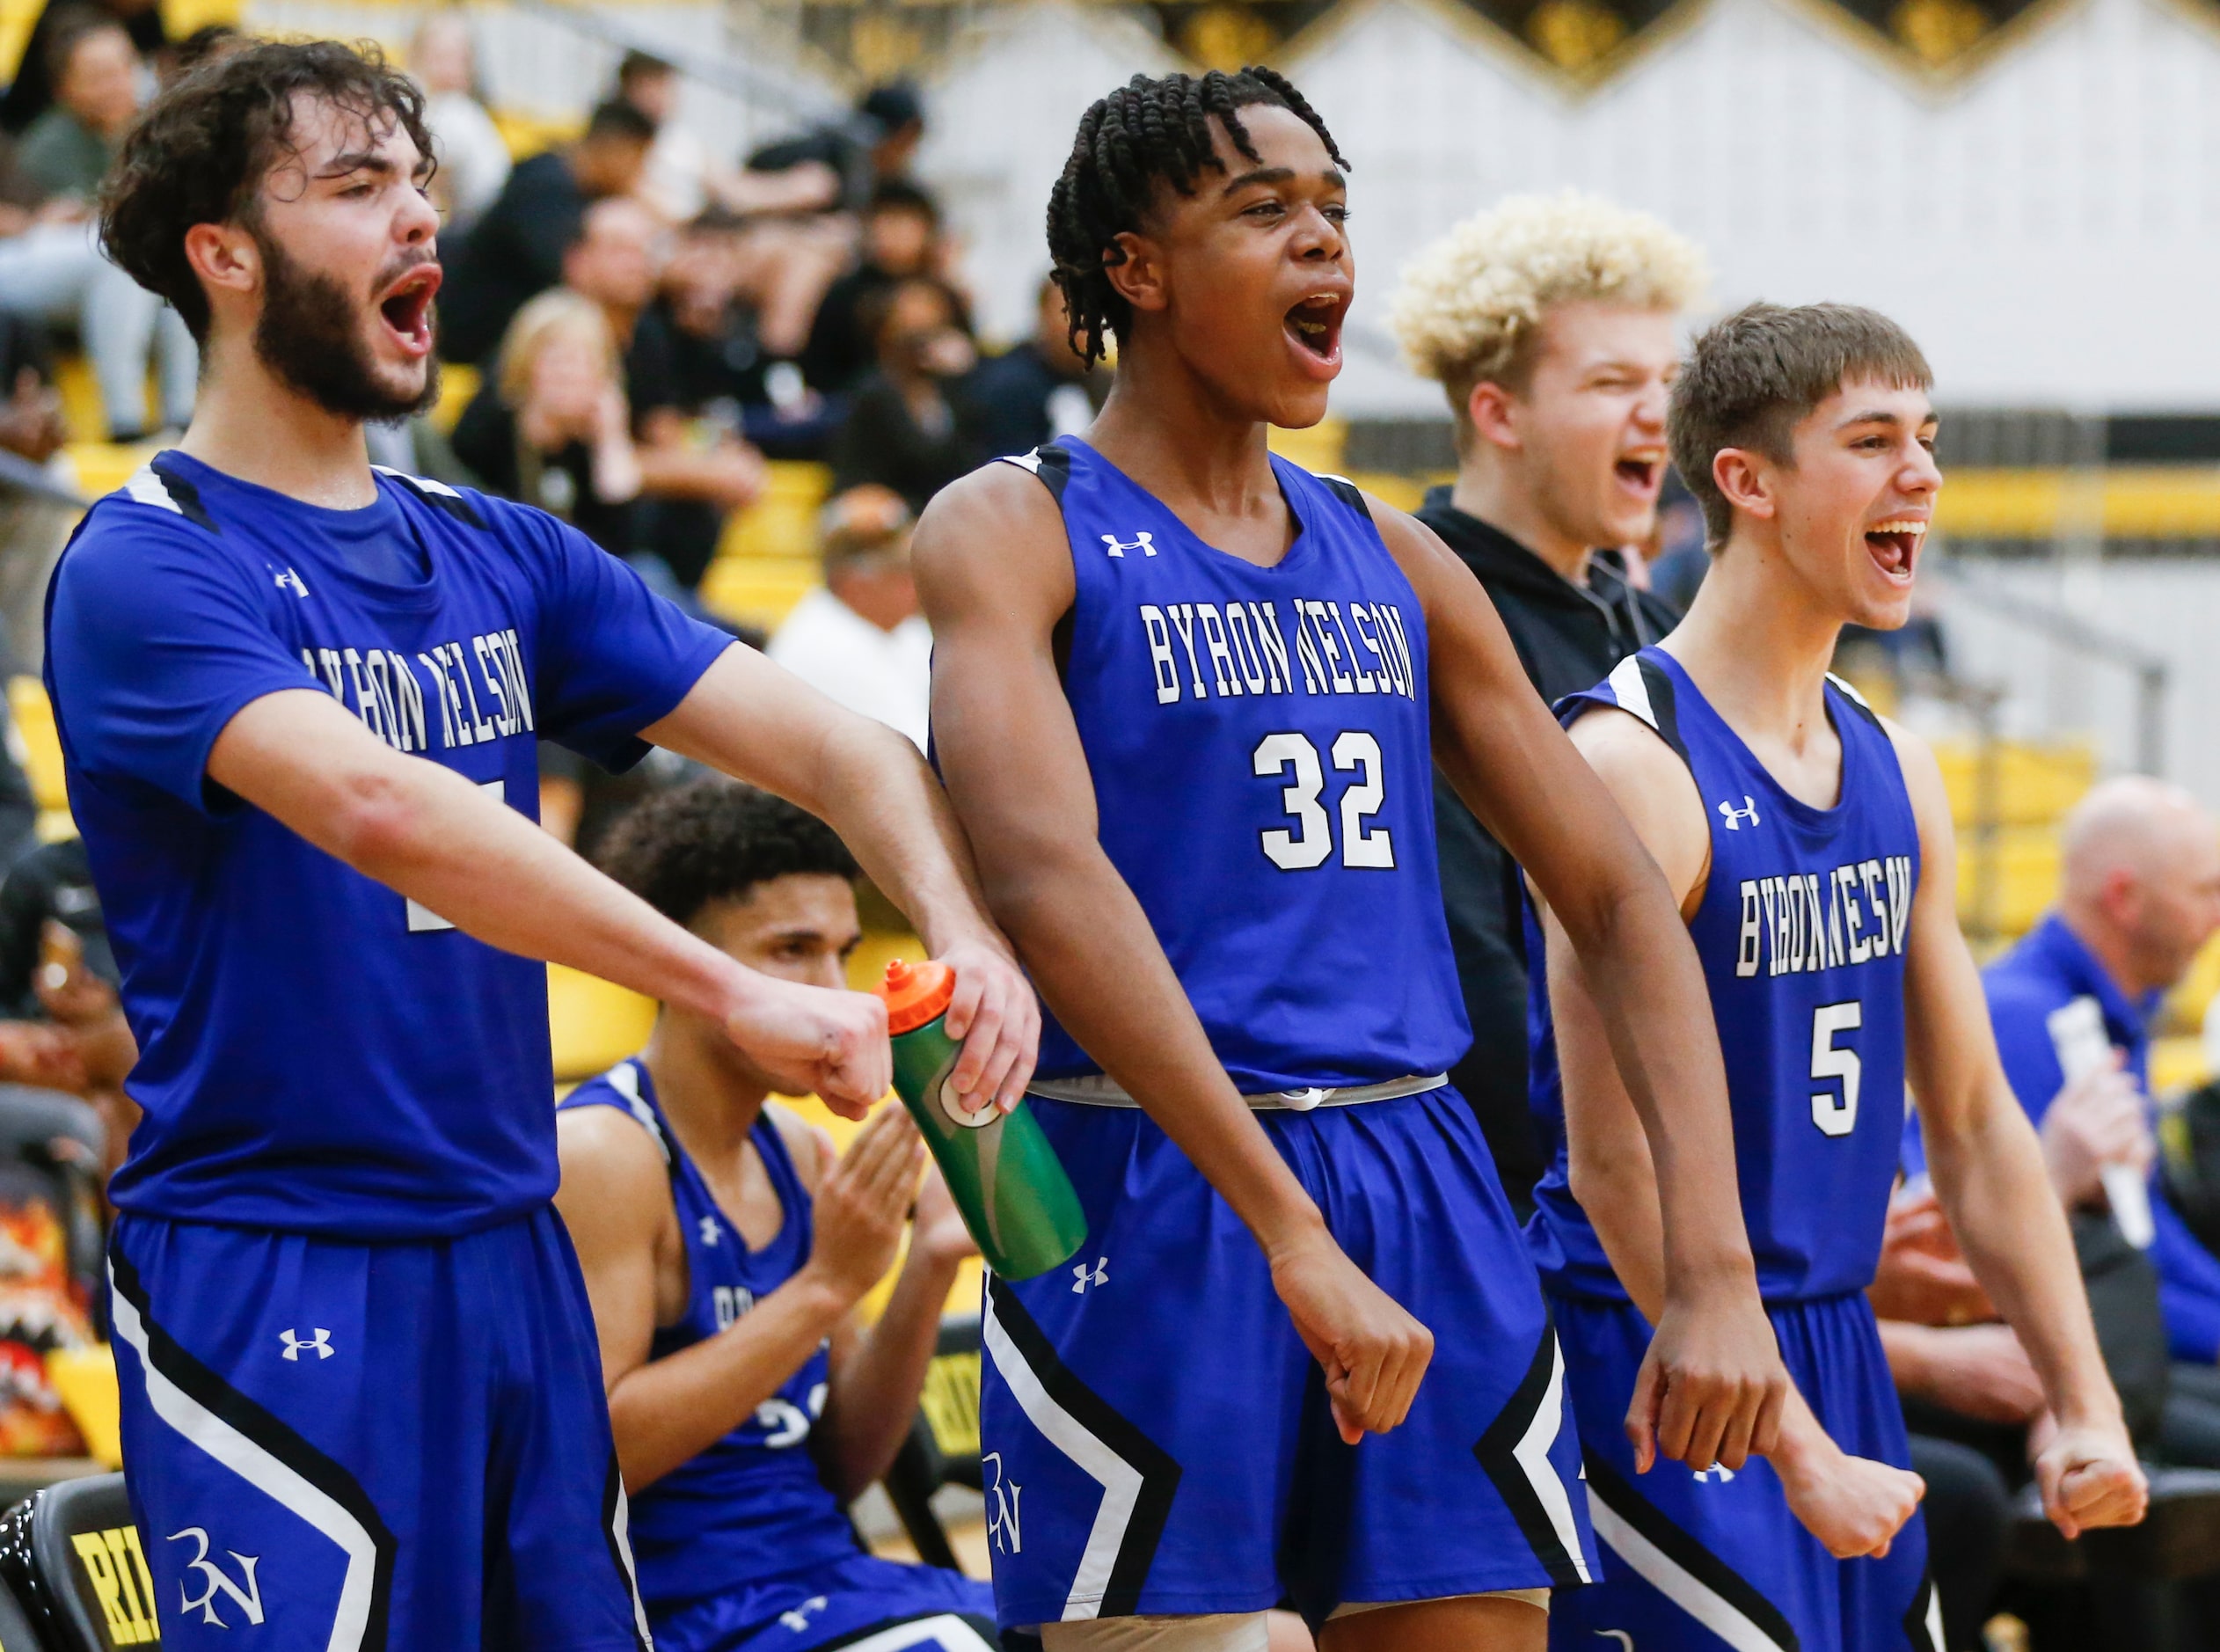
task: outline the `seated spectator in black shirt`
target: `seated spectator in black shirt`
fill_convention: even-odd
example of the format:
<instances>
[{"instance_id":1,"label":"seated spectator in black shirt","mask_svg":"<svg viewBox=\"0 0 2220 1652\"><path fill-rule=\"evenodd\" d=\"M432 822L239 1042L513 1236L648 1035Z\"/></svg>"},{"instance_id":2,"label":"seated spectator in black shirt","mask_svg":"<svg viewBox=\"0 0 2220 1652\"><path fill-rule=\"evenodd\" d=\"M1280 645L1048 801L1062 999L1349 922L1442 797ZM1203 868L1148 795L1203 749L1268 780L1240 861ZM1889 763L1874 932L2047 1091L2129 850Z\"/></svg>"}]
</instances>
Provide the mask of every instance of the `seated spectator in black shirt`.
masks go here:
<instances>
[{"instance_id":1,"label":"seated spectator in black shirt","mask_svg":"<svg viewBox=\"0 0 2220 1652\"><path fill-rule=\"evenodd\" d=\"M975 435L990 456L1021 455L1059 435L1079 434L1091 423L1109 393L1111 374L1099 369L1091 370L1071 344L1069 314L1060 286L1051 278L1043 280L1038 296L1037 325L1033 336L979 365L956 389Z\"/></svg>"},{"instance_id":2,"label":"seated spectator in black shirt","mask_svg":"<svg viewBox=\"0 0 2220 1652\"><path fill-rule=\"evenodd\" d=\"M577 143L529 158L515 166L498 195L447 260L448 277L440 299L440 347L445 360L477 364L494 351L511 319L529 298L563 281L563 253L580 236L588 205L602 198L627 195L638 186L654 135L653 121L629 104L613 102L596 106Z\"/></svg>"},{"instance_id":3,"label":"seated spectator in black shirt","mask_svg":"<svg viewBox=\"0 0 2220 1652\"><path fill-rule=\"evenodd\" d=\"M697 586L715 550L726 514L751 503L763 487L765 474L762 456L731 431L713 433L704 442L682 403L677 346L666 317L651 308L668 233L646 206L632 199L610 199L595 203L586 214L583 232L563 256L564 284L600 306L622 348L626 392L641 472L641 504L636 518L636 547L659 556L685 590Z\"/></svg>"},{"instance_id":4,"label":"seated spectator in black shirt","mask_svg":"<svg viewBox=\"0 0 2220 1652\"><path fill-rule=\"evenodd\" d=\"M874 300L904 280L938 275L944 257L938 207L924 191L905 179L892 179L879 185L863 216L861 257L857 267L833 282L821 301L801 360L810 384L829 393L849 390L873 367L875 357L868 311Z\"/></svg>"},{"instance_id":5,"label":"seated spectator in black shirt","mask_svg":"<svg viewBox=\"0 0 2220 1652\"><path fill-rule=\"evenodd\" d=\"M559 289L535 297L516 315L503 342L497 369L465 411L452 436L456 455L496 493L542 508L574 525L614 555L627 556L634 550L633 511L641 482L616 343L602 309L577 293Z\"/></svg>"},{"instance_id":6,"label":"seated spectator in black shirt","mask_svg":"<svg viewBox=\"0 0 2220 1652\"><path fill-rule=\"evenodd\" d=\"M845 406L808 388L796 362L777 350L760 315L767 282L776 281L775 255L727 215L713 210L686 227L665 273L654 311L674 339L675 401L683 411L724 429L739 431L771 457L819 459L837 428Z\"/></svg>"},{"instance_id":7,"label":"seated spectator in black shirt","mask_svg":"<svg viewBox=\"0 0 2220 1652\"><path fill-rule=\"evenodd\" d=\"M24 45L15 79L0 99L0 129L11 134L23 132L55 102L54 44L61 26L78 18L88 9L86 0L47 0ZM168 42L158 0L102 0L89 9L116 20L128 33L137 55L151 62Z\"/></svg>"},{"instance_id":8,"label":"seated spectator in black shirt","mask_svg":"<svg viewBox=\"0 0 2220 1652\"><path fill-rule=\"evenodd\" d=\"M749 172L767 176L820 166L829 169L839 183L834 206L845 210L859 210L868 203L875 188L885 180L905 178L925 132L924 106L915 85L897 80L874 86L865 92L851 115L758 148L747 160Z\"/></svg>"},{"instance_id":9,"label":"seated spectator in black shirt","mask_svg":"<svg viewBox=\"0 0 2220 1652\"><path fill-rule=\"evenodd\" d=\"M831 453L836 493L869 482L882 485L901 494L913 513L921 511L934 492L991 457L969 430L946 387L970 369L976 358L953 297L938 281L915 277L899 283L873 307L879 367L859 385Z\"/></svg>"}]
</instances>

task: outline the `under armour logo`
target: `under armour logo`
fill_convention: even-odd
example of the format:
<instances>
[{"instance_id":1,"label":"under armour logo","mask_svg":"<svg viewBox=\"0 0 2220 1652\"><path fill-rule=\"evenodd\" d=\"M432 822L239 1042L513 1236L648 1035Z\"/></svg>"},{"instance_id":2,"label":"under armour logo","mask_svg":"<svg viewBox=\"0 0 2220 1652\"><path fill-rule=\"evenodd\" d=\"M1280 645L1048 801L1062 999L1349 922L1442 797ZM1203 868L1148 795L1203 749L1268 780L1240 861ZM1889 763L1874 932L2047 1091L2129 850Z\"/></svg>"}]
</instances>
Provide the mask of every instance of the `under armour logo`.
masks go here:
<instances>
[{"instance_id":1,"label":"under armour logo","mask_svg":"<svg viewBox=\"0 0 2220 1652\"><path fill-rule=\"evenodd\" d=\"M1121 559L1128 550L1140 550L1151 559L1157 554L1152 542L1152 533L1149 530L1137 530L1136 538L1129 542L1121 542L1114 534L1103 534L1099 536L1109 557Z\"/></svg>"},{"instance_id":2,"label":"under armour logo","mask_svg":"<svg viewBox=\"0 0 2220 1652\"><path fill-rule=\"evenodd\" d=\"M1019 1516L1020 1487L1004 1478L1001 1453L986 1453L980 1458L982 1475L991 1465L992 1476L982 1490L987 1502L987 1525L991 1546L998 1552L1011 1555L1022 1551Z\"/></svg>"},{"instance_id":3,"label":"under armour logo","mask_svg":"<svg viewBox=\"0 0 2220 1652\"><path fill-rule=\"evenodd\" d=\"M1605 1630L1593 1631L1596 1636L1618 1641L1623 1652L1634 1652L1634 1641L1630 1633L1623 1630Z\"/></svg>"},{"instance_id":4,"label":"under armour logo","mask_svg":"<svg viewBox=\"0 0 2220 1652\"><path fill-rule=\"evenodd\" d=\"M309 594L304 583L294 569L288 566L282 573L274 575L274 585L281 590L291 590L298 598L306 599Z\"/></svg>"},{"instance_id":5,"label":"under armour logo","mask_svg":"<svg viewBox=\"0 0 2220 1652\"><path fill-rule=\"evenodd\" d=\"M1072 1289L1075 1294L1083 1294L1090 1284L1099 1287L1106 1284L1106 1256L1099 1257L1092 1272L1083 1261L1073 1268L1076 1282Z\"/></svg>"},{"instance_id":6,"label":"under armour logo","mask_svg":"<svg viewBox=\"0 0 2220 1652\"><path fill-rule=\"evenodd\" d=\"M806 1600L800 1606L783 1612L779 1616L779 1621L783 1626L798 1634L806 1631L809 1626L811 1614L823 1610L829 1604L828 1597L814 1596Z\"/></svg>"},{"instance_id":7,"label":"under armour logo","mask_svg":"<svg viewBox=\"0 0 2220 1652\"><path fill-rule=\"evenodd\" d=\"M1734 1471L1715 1462L1710 1468L1693 1471L1693 1480L1699 1483L1712 1484L1715 1476L1717 1483L1725 1484L1732 1483L1736 1477Z\"/></svg>"},{"instance_id":8,"label":"under armour logo","mask_svg":"<svg viewBox=\"0 0 2220 1652\"><path fill-rule=\"evenodd\" d=\"M323 1327L315 1327L312 1338L304 1341L298 1338L295 1331L288 1328L281 1333L283 1352L281 1357L289 1362L297 1363L303 1351L313 1352L321 1359L329 1359L336 1351L328 1344L329 1331Z\"/></svg>"},{"instance_id":9,"label":"under armour logo","mask_svg":"<svg viewBox=\"0 0 2220 1652\"><path fill-rule=\"evenodd\" d=\"M245 1613L249 1625L262 1625L265 1616L256 1576L259 1557L245 1556L235 1551L226 1551L241 1567L245 1578L245 1588L234 1583L217 1564L207 1559L210 1546L208 1531L199 1527L189 1527L170 1537L171 1542L190 1539L197 1543L197 1556L186 1563L186 1569L200 1571L207 1580L207 1588L198 1598L188 1597L180 1581L180 1610L186 1614L200 1611L203 1625L227 1628L230 1626L218 1615L215 1603L219 1591Z\"/></svg>"},{"instance_id":10,"label":"under armour logo","mask_svg":"<svg viewBox=\"0 0 2220 1652\"><path fill-rule=\"evenodd\" d=\"M1760 823L1760 818L1753 799L1746 793L1743 798L1744 808L1735 809L1729 802L1723 800L1717 804L1717 809L1725 821L1726 830L1738 831L1745 820L1754 828Z\"/></svg>"},{"instance_id":11,"label":"under armour logo","mask_svg":"<svg viewBox=\"0 0 2220 1652\"><path fill-rule=\"evenodd\" d=\"M714 1217L705 1216L699 1219L699 1231L702 1242L705 1246L715 1247L720 1241L720 1229Z\"/></svg>"}]
</instances>

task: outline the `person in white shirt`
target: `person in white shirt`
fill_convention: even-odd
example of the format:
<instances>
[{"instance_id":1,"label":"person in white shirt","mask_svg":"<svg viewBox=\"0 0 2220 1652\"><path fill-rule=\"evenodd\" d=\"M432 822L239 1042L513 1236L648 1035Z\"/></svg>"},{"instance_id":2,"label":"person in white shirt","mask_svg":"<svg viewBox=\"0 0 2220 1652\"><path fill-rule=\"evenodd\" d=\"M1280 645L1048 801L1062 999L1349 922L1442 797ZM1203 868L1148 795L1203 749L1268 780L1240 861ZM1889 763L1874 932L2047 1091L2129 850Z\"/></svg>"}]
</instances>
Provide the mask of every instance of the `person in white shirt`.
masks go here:
<instances>
[{"instance_id":1,"label":"person in white shirt","mask_svg":"<svg viewBox=\"0 0 2220 1652\"><path fill-rule=\"evenodd\" d=\"M825 508L822 522L823 584L805 596L773 636L767 649L770 659L844 706L890 726L924 749L929 726L931 634L920 610L909 562L911 517L901 496L881 486L863 484L838 495Z\"/></svg>"},{"instance_id":2,"label":"person in white shirt","mask_svg":"<svg viewBox=\"0 0 2220 1652\"><path fill-rule=\"evenodd\" d=\"M439 164L432 186L447 215L447 228L456 232L468 227L500 194L513 164L507 144L478 95L473 42L467 20L460 11L444 10L432 12L416 32L408 52L412 74L427 94L426 115L436 140Z\"/></svg>"}]
</instances>

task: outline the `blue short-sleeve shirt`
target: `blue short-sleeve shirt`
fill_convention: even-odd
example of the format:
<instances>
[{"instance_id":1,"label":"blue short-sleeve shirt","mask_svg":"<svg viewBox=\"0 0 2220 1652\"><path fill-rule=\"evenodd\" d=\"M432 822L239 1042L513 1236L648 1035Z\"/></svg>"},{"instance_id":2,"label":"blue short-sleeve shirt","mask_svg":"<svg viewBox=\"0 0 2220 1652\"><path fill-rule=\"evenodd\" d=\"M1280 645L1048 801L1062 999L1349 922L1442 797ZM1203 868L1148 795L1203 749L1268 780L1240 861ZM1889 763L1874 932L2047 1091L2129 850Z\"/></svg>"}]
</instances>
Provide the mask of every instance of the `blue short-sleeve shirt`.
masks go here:
<instances>
[{"instance_id":1,"label":"blue short-sleeve shirt","mask_svg":"<svg viewBox=\"0 0 2220 1652\"><path fill-rule=\"evenodd\" d=\"M127 1086L146 1113L111 1191L119 1207L145 1214L370 1239L451 1236L518 1215L550 1199L557 1184L544 975L538 962L496 951L332 857L208 778L208 758L224 727L250 702L288 689L327 691L395 750L450 768L537 818L537 740L551 738L616 769L644 754L638 733L674 709L731 640L652 596L631 570L543 512L384 471L375 503L358 510L321 509L166 451L87 514L49 588L45 674L61 736L70 800L101 895L141 1058Z\"/></svg>"}]
</instances>

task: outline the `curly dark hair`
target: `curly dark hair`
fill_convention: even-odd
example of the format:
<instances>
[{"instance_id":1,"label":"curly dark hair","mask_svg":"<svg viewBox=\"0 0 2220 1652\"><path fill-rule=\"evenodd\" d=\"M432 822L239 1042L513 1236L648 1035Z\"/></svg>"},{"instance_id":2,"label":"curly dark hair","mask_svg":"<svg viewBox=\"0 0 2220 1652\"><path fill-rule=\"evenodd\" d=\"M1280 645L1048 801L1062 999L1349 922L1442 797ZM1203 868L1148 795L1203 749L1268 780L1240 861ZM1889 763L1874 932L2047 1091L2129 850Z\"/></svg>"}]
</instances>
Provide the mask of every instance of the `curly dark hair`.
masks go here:
<instances>
[{"instance_id":1,"label":"curly dark hair","mask_svg":"<svg viewBox=\"0 0 2220 1652\"><path fill-rule=\"evenodd\" d=\"M792 874L818 874L853 881L861 874L847 846L825 822L777 796L712 774L654 794L617 822L597 857L602 870L674 921L687 925L712 902L741 898L756 885Z\"/></svg>"},{"instance_id":2,"label":"curly dark hair","mask_svg":"<svg viewBox=\"0 0 2220 1652\"><path fill-rule=\"evenodd\" d=\"M208 303L185 252L185 235L195 224L252 221L259 186L273 167L298 150L292 139L296 98L303 95L328 102L369 126L396 120L430 164L433 150L421 91L370 43L263 40L201 63L157 98L130 132L99 193L100 240L110 259L176 309L196 340L205 344L209 320Z\"/></svg>"},{"instance_id":3,"label":"curly dark hair","mask_svg":"<svg viewBox=\"0 0 2220 1652\"><path fill-rule=\"evenodd\" d=\"M1198 77L1177 73L1158 77L1139 75L1091 106L1081 119L1071 151L1049 201L1046 222L1054 275L1066 299L1072 346L1091 366L1105 354L1105 335L1121 333L1131 320L1130 304L1114 288L1106 271L1126 261L1115 237L1139 230L1159 183L1189 196L1204 168L1223 169L1214 151L1211 122L1215 118L1240 154L1253 163L1260 157L1237 112L1258 105L1286 108L1309 125L1342 170L1349 167L1321 118L1289 81L1268 67L1252 66L1230 74L1215 69Z\"/></svg>"}]
</instances>

